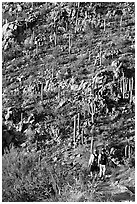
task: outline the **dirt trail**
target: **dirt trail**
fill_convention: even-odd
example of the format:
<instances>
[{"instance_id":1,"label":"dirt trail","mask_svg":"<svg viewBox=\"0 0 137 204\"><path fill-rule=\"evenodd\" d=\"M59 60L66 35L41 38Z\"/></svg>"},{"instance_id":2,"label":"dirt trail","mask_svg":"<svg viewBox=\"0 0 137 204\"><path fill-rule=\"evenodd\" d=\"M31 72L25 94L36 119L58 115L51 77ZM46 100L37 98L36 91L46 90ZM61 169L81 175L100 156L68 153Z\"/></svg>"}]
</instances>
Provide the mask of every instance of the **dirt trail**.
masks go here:
<instances>
[{"instance_id":1,"label":"dirt trail","mask_svg":"<svg viewBox=\"0 0 137 204\"><path fill-rule=\"evenodd\" d=\"M83 202L87 201L91 202L93 201L92 199L98 200L96 201L99 202L134 202L135 200L135 188L134 181L135 183L134 172L135 174L134 169L130 169L124 166L122 166L112 170L115 172L108 175L106 175L106 179L107 180L103 181L97 179L97 181L88 181L88 189L91 189L91 191L87 193L86 190L84 193L79 192L74 200L78 202Z\"/></svg>"},{"instance_id":2,"label":"dirt trail","mask_svg":"<svg viewBox=\"0 0 137 204\"><path fill-rule=\"evenodd\" d=\"M91 179L90 175L85 179L83 184L82 186L82 182L78 181L77 180L77 185L73 188L68 189L67 194L66 193L63 201L68 202L135 202L135 171L134 167L130 168L127 166L122 165L114 169L112 167L111 172L107 172L106 179L105 181L99 180L99 178L95 181ZM62 197L60 201L62 202Z\"/></svg>"},{"instance_id":3,"label":"dirt trail","mask_svg":"<svg viewBox=\"0 0 137 204\"><path fill-rule=\"evenodd\" d=\"M102 198L103 196L106 201L107 197L108 197L112 200L116 202L129 201L134 201L135 197L136 196L123 185L118 184L117 182L113 184L109 181L105 181L107 182L100 182L96 187L96 192L97 192L102 195Z\"/></svg>"},{"instance_id":4,"label":"dirt trail","mask_svg":"<svg viewBox=\"0 0 137 204\"><path fill-rule=\"evenodd\" d=\"M94 187L96 192L102 197L106 200L108 199L116 202L129 201L135 201L135 188L133 183L133 178L130 178L130 174L128 180L126 179L127 177L126 172L128 171L129 173L129 170L125 171L125 179L124 177L120 178L119 177L123 176L124 172L124 168L122 167L118 169L117 176L111 175L108 177L107 177L105 181L98 181L96 182ZM132 182L129 181L131 181L132 179Z\"/></svg>"}]
</instances>

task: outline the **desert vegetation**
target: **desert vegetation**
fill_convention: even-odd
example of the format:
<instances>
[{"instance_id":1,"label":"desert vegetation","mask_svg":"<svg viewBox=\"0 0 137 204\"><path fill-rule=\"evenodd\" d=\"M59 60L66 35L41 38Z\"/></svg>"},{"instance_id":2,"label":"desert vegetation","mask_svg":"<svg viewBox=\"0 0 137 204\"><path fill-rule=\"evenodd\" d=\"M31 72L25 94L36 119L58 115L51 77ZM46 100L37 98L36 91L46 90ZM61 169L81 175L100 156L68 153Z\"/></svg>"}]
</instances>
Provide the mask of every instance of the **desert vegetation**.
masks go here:
<instances>
[{"instance_id":1,"label":"desert vegetation","mask_svg":"<svg viewBox=\"0 0 137 204\"><path fill-rule=\"evenodd\" d=\"M64 2L53 3L47 2L3 2L2 8L2 121L2 202L29 202L33 201L58 202L79 202L134 201L135 189L135 68L135 4L131 2L72 2L68 3ZM107 169L108 180L105 187L103 183L90 183L88 164L90 152L94 148L105 146L108 151L114 150L114 165L110 164Z\"/></svg>"}]
</instances>

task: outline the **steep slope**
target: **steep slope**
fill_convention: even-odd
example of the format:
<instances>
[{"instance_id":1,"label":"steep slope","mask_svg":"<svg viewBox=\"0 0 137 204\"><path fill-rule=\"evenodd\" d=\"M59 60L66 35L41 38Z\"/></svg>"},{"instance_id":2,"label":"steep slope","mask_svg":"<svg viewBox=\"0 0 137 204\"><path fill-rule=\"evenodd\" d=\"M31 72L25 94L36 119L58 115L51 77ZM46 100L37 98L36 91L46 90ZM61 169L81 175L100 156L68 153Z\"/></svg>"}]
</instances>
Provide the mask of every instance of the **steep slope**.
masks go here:
<instances>
[{"instance_id":1,"label":"steep slope","mask_svg":"<svg viewBox=\"0 0 137 204\"><path fill-rule=\"evenodd\" d=\"M41 154L40 158L47 161L47 165L51 166L53 175L58 175L60 183L55 179L60 189L70 180L74 184L79 177L81 171L87 173L87 164L89 157L91 138L92 135L94 139L93 146L99 148L103 145L110 151L113 146L116 151L116 158L119 164L123 164L130 163L131 157L134 158L135 140L135 112L134 108L135 88L135 18L134 3L63 3L28 3L3 3L3 50L2 72L3 76L2 85L3 90L2 95L4 124L9 128L13 128L19 130L20 122L22 122L22 136L26 143L27 148L19 149L20 153L29 149L32 154ZM5 116L8 107L12 107L13 111L10 119L5 121ZM30 123L29 118L33 112L34 118L34 122ZM29 133L26 134L24 127ZM63 175L59 174L60 169ZM15 138L17 142L20 138ZM131 149L127 151L126 147ZM8 168L5 164L4 168Z\"/></svg>"}]
</instances>

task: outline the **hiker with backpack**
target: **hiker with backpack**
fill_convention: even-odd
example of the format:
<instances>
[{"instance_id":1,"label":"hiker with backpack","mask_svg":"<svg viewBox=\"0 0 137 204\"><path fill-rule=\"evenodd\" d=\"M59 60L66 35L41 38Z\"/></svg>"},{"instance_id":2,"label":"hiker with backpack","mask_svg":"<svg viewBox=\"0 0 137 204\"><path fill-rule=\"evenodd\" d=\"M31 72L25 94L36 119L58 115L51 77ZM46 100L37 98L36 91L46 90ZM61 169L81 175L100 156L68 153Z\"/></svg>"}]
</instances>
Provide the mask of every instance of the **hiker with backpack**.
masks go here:
<instances>
[{"instance_id":1,"label":"hiker with backpack","mask_svg":"<svg viewBox=\"0 0 137 204\"><path fill-rule=\"evenodd\" d=\"M99 172L98 159L98 153L96 149L95 148L94 153L91 153L88 165L89 166L91 178L93 179L93 176L96 181L98 173Z\"/></svg>"},{"instance_id":2,"label":"hiker with backpack","mask_svg":"<svg viewBox=\"0 0 137 204\"><path fill-rule=\"evenodd\" d=\"M108 161L106 150L103 148L101 153L99 154L98 159L98 163L100 171L99 172L99 178L101 179L105 179L106 167L106 165Z\"/></svg>"}]
</instances>

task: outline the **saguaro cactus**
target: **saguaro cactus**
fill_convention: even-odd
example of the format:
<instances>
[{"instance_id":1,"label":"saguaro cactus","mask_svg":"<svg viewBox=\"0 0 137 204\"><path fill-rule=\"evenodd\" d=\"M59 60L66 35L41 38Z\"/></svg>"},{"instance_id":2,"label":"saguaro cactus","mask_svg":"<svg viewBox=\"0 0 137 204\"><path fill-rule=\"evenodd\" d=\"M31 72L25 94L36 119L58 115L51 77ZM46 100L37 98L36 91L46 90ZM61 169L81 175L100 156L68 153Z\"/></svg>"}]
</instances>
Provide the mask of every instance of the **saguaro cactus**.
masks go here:
<instances>
[{"instance_id":1,"label":"saguaro cactus","mask_svg":"<svg viewBox=\"0 0 137 204\"><path fill-rule=\"evenodd\" d=\"M129 139L126 137L127 141L127 143L125 147L125 157L128 158L126 157L131 158L131 147Z\"/></svg>"},{"instance_id":2,"label":"saguaro cactus","mask_svg":"<svg viewBox=\"0 0 137 204\"><path fill-rule=\"evenodd\" d=\"M84 130L82 128L81 136L81 140L83 146L84 140Z\"/></svg>"},{"instance_id":3,"label":"saguaro cactus","mask_svg":"<svg viewBox=\"0 0 137 204\"><path fill-rule=\"evenodd\" d=\"M54 39L55 47L57 44L57 37L55 31L54 33Z\"/></svg>"},{"instance_id":4,"label":"saguaro cactus","mask_svg":"<svg viewBox=\"0 0 137 204\"><path fill-rule=\"evenodd\" d=\"M94 123L94 106L93 108L94 104L92 100L91 105L91 113L92 117L91 115L92 119L92 123Z\"/></svg>"},{"instance_id":5,"label":"saguaro cactus","mask_svg":"<svg viewBox=\"0 0 137 204\"><path fill-rule=\"evenodd\" d=\"M102 64L102 47L100 43L100 67Z\"/></svg>"},{"instance_id":6,"label":"saguaro cactus","mask_svg":"<svg viewBox=\"0 0 137 204\"><path fill-rule=\"evenodd\" d=\"M128 83L129 93L130 91L130 86L131 88L130 83L130 79L129 77Z\"/></svg>"},{"instance_id":7,"label":"saguaro cactus","mask_svg":"<svg viewBox=\"0 0 137 204\"><path fill-rule=\"evenodd\" d=\"M127 83L127 78L125 78L125 91L127 94L127 87L128 81Z\"/></svg>"},{"instance_id":8,"label":"saguaro cactus","mask_svg":"<svg viewBox=\"0 0 137 204\"><path fill-rule=\"evenodd\" d=\"M76 118L77 116L75 114L74 119L74 129L73 138L74 146L75 148L76 136Z\"/></svg>"},{"instance_id":9,"label":"saguaro cactus","mask_svg":"<svg viewBox=\"0 0 137 204\"><path fill-rule=\"evenodd\" d=\"M21 113L21 123L23 120L23 113Z\"/></svg>"},{"instance_id":10,"label":"saguaro cactus","mask_svg":"<svg viewBox=\"0 0 137 204\"><path fill-rule=\"evenodd\" d=\"M60 101L61 95L61 88L59 83L58 90L58 101Z\"/></svg>"},{"instance_id":11,"label":"saguaro cactus","mask_svg":"<svg viewBox=\"0 0 137 204\"><path fill-rule=\"evenodd\" d=\"M92 154L93 150L93 135L91 138L91 144L90 151Z\"/></svg>"},{"instance_id":12,"label":"saguaro cactus","mask_svg":"<svg viewBox=\"0 0 137 204\"><path fill-rule=\"evenodd\" d=\"M39 44L37 40L35 41L36 47L36 55L38 55L38 52Z\"/></svg>"},{"instance_id":13,"label":"saguaro cactus","mask_svg":"<svg viewBox=\"0 0 137 204\"><path fill-rule=\"evenodd\" d=\"M40 59L43 63L42 74L41 72L42 76L41 89L41 101L43 101L43 95L44 85L43 81L44 77L44 73L45 65L44 61L41 57Z\"/></svg>"},{"instance_id":14,"label":"saguaro cactus","mask_svg":"<svg viewBox=\"0 0 137 204\"><path fill-rule=\"evenodd\" d=\"M75 33L77 32L78 22L78 18L79 10L79 6L80 2L77 2L77 6L78 8L77 13L76 20Z\"/></svg>"},{"instance_id":15,"label":"saguaro cactus","mask_svg":"<svg viewBox=\"0 0 137 204\"><path fill-rule=\"evenodd\" d=\"M104 33L106 29L106 18L104 16Z\"/></svg>"},{"instance_id":16,"label":"saguaro cactus","mask_svg":"<svg viewBox=\"0 0 137 204\"><path fill-rule=\"evenodd\" d=\"M122 16L121 14L120 23L120 30L121 30L123 17Z\"/></svg>"},{"instance_id":17,"label":"saguaro cactus","mask_svg":"<svg viewBox=\"0 0 137 204\"><path fill-rule=\"evenodd\" d=\"M43 101L43 83L42 81L41 88L41 101Z\"/></svg>"},{"instance_id":18,"label":"saguaro cactus","mask_svg":"<svg viewBox=\"0 0 137 204\"><path fill-rule=\"evenodd\" d=\"M91 59L91 51L90 50L88 51L89 55L89 59L88 59L90 63Z\"/></svg>"},{"instance_id":19,"label":"saguaro cactus","mask_svg":"<svg viewBox=\"0 0 137 204\"><path fill-rule=\"evenodd\" d=\"M124 73L123 71L123 99L125 95L125 82L124 79L125 81Z\"/></svg>"},{"instance_id":20,"label":"saguaro cactus","mask_svg":"<svg viewBox=\"0 0 137 204\"><path fill-rule=\"evenodd\" d=\"M80 134L80 113L78 113L78 134Z\"/></svg>"},{"instance_id":21,"label":"saguaro cactus","mask_svg":"<svg viewBox=\"0 0 137 204\"><path fill-rule=\"evenodd\" d=\"M121 94L123 91L122 84L122 80L120 78L120 88Z\"/></svg>"},{"instance_id":22,"label":"saguaro cactus","mask_svg":"<svg viewBox=\"0 0 137 204\"><path fill-rule=\"evenodd\" d=\"M69 55L71 52L71 34L69 32Z\"/></svg>"},{"instance_id":23,"label":"saguaro cactus","mask_svg":"<svg viewBox=\"0 0 137 204\"><path fill-rule=\"evenodd\" d=\"M132 91L134 88L134 78L132 76Z\"/></svg>"},{"instance_id":24,"label":"saguaro cactus","mask_svg":"<svg viewBox=\"0 0 137 204\"><path fill-rule=\"evenodd\" d=\"M92 154L93 150L93 132L95 127L94 126L93 124L91 131L91 144L90 151Z\"/></svg>"},{"instance_id":25,"label":"saguaro cactus","mask_svg":"<svg viewBox=\"0 0 137 204\"><path fill-rule=\"evenodd\" d=\"M53 36L54 34L54 38L55 48L57 44L57 40L56 29L56 22L55 11L54 13L54 31Z\"/></svg>"},{"instance_id":26,"label":"saguaro cactus","mask_svg":"<svg viewBox=\"0 0 137 204\"><path fill-rule=\"evenodd\" d=\"M130 80L129 78L129 86L130 98L130 104L132 101L132 97L133 85L133 76Z\"/></svg>"},{"instance_id":27,"label":"saguaro cactus","mask_svg":"<svg viewBox=\"0 0 137 204\"><path fill-rule=\"evenodd\" d=\"M128 148L128 158L132 157L131 156L131 148L129 143Z\"/></svg>"},{"instance_id":28,"label":"saguaro cactus","mask_svg":"<svg viewBox=\"0 0 137 204\"><path fill-rule=\"evenodd\" d=\"M125 148L125 157L127 157L127 149L128 145L126 145Z\"/></svg>"}]
</instances>

